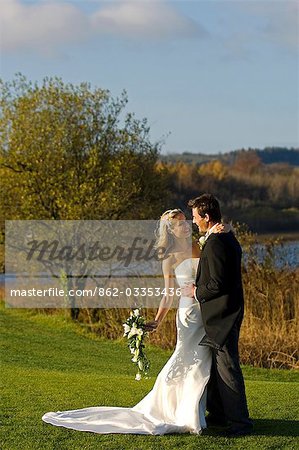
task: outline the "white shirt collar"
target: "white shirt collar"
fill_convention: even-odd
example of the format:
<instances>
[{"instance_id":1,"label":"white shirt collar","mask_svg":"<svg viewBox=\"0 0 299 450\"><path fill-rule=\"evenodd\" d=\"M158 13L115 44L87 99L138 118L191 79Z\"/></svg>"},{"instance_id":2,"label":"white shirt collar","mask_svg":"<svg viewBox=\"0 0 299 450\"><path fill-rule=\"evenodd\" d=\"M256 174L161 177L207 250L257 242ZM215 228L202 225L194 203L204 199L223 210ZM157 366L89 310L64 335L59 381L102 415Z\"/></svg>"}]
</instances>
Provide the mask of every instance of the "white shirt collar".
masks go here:
<instances>
[{"instance_id":1,"label":"white shirt collar","mask_svg":"<svg viewBox=\"0 0 299 450\"><path fill-rule=\"evenodd\" d=\"M216 227L217 227L218 223L217 223L208 230L207 231L205 235L205 239L207 239L213 232Z\"/></svg>"}]
</instances>

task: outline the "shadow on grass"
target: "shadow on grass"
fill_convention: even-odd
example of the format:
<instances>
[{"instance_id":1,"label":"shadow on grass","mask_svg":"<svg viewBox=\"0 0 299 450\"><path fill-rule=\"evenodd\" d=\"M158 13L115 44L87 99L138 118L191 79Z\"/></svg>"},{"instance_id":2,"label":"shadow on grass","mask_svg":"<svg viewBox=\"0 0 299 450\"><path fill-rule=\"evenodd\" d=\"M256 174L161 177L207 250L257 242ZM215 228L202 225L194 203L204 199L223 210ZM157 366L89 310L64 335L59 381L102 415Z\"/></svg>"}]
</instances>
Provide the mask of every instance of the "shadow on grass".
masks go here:
<instances>
[{"instance_id":1,"label":"shadow on grass","mask_svg":"<svg viewBox=\"0 0 299 450\"><path fill-rule=\"evenodd\" d=\"M253 422L254 426L254 430L252 436L278 436L299 437L299 421L293 420L264 419L254 419ZM213 428L205 429L204 436L219 436L226 428Z\"/></svg>"},{"instance_id":2,"label":"shadow on grass","mask_svg":"<svg viewBox=\"0 0 299 450\"><path fill-rule=\"evenodd\" d=\"M254 427L254 434L273 436L292 436L294 437L299 436L299 421L293 420L266 419L253 419Z\"/></svg>"}]
</instances>

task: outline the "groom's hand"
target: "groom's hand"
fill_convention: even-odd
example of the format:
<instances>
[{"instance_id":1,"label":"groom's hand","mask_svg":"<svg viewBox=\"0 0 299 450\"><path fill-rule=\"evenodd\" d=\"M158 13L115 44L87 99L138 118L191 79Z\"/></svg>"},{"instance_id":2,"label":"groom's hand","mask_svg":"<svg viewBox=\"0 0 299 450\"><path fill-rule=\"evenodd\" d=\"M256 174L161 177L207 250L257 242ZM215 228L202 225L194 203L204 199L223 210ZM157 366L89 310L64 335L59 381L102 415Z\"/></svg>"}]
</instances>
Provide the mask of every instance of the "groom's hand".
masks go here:
<instances>
[{"instance_id":1,"label":"groom's hand","mask_svg":"<svg viewBox=\"0 0 299 450\"><path fill-rule=\"evenodd\" d=\"M184 297L194 298L195 286L193 283L186 283L181 289L181 295Z\"/></svg>"}]
</instances>

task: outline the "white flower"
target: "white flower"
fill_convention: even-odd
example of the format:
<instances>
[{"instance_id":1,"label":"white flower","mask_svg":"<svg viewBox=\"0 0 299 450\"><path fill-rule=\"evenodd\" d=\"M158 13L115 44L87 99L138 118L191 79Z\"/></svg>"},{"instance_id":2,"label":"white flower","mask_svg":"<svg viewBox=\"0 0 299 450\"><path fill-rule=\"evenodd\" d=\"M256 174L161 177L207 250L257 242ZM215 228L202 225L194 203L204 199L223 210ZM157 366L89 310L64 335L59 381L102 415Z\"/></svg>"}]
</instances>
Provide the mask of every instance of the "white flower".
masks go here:
<instances>
[{"instance_id":1,"label":"white flower","mask_svg":"<svg viewBox=\"0 0 299 450\"><path fill-rule=\"evenodd\" d=\"M128 339L129 339L133 336L135 335L140 336L143 334L143 330L139 328L138 329L134 323L128 335Z\"/></svg>"},{"instance_id":2,"label":"white flower","mask_svg":"<svg viewBox=\"0 0 299 450\"><path fill-rule=\"evenodd\" d=\"M128 335L128 339L129 339L133 336L137 334L138 334L138 330L135 324L133 324L132 328L131 328L129 333Z\"/></svg>"},{"instance_id":3,"label":"white flower","mask_svg":"<svg viewBox=\"0 0 299 450\"><path fill-rule=\"evenodd\" d=\"M130 350L131 354L134 354L135 353L135 349L131 347L130 346Z\"/></svg>"},{"instance_id":4,"label":"white flower","mask_svg":"<svg viewBox=\"0 0 299 450\"><path fill-rule=\"evenodd\" d=\"M133 311L133 315L136 317L140 316L139 315L139 309L134 309Z\"/></svg>"},{"instance_id":5,"label":"white flower","mask_svg":"<svg viewBox=\"0 0 299 450\"><path fill-rule=\"evenodd\" d=\"M139 373L137 373L135 377L135 380L140 381L141 379L141 374Z\"/></svg>"},{"instance_id":6,"label":"white flower","mask_svg":"<svg viewBox=\"0 0 299 450\"><path fill-rule=\"evenodd\" d=\"M126 324L123 324L124 330L124 337L130 330L130 326Z\"/></svg>"},{"instance_id":7,"label":"white flower","mask_svg":"<svg viewBox=\"0 0 299 450\"><path fill-rule=\"evenodd\" d=\"M136 355L130 360L134 363L138 362L137 361L137 357L138 358Z\"/></svg>"},{"instance_id":8,"label":"white flower","mask_svg":"<svg viewBox=\"0 0 299 450\"><path fill-rule=\"evenodd\" d=\"M200 249L202 250L205 244L206 238L205 236L201 236L199 239L199 241L198 241Z\"/></svg>"}]
</instances>

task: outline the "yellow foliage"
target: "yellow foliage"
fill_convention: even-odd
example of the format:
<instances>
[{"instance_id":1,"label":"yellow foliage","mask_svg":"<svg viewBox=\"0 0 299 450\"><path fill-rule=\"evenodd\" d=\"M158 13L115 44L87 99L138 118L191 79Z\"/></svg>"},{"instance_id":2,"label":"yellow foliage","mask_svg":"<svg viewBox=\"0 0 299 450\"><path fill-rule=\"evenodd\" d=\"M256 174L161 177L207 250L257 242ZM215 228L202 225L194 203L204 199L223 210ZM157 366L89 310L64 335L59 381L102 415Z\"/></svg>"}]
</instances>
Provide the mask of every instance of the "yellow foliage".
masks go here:
<instances>
[{"instance_id":1,"label":"yellow foliage","mask_svg":"<svg viewBox=\"0 0 299 450\"><path fill-rule=\"evenodd\" d=\"M228 167L220 161L218 160L213 160L200 166L198 170L199 175L206 176L211 176L219 180L221 180L225 178L228 174Z\"/></svg>"}]
</instances>

